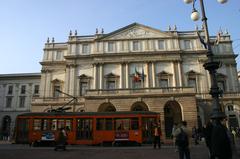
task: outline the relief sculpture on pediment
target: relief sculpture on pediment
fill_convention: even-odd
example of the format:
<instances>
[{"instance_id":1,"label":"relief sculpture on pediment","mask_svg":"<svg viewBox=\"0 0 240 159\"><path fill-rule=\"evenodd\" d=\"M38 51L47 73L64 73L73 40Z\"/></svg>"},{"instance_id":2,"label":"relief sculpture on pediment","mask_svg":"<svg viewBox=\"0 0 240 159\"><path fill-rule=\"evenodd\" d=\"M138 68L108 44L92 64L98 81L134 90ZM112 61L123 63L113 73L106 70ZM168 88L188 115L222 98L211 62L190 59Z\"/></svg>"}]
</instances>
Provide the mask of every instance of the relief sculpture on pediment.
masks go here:
<instances>
[{"instance_id":1,"label":"relief sculpture on pediment","mask_svg":"<svg viewBox=\"0 0 240 159\"><path fill-rule=\"evenodd\" d=\"M154 37L157 35L149 31L142 29L136 28L132 28L134 29L131 29L119 34L112 37L112 39L124 39L139 38Z\"/></svg>"}]
</instances>

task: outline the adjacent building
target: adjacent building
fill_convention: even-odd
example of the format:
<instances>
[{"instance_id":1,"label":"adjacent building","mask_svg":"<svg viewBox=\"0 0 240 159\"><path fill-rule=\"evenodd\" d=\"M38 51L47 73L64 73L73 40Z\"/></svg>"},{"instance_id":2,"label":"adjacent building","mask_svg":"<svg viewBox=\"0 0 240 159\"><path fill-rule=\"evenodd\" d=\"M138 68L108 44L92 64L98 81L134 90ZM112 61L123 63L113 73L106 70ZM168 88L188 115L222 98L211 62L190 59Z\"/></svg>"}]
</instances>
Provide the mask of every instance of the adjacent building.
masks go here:
<instances>
[{"instance_id":1,"label":"adjacent building","mask_svg":"<svg viewBox=\"0 0 240 159\"><path fill-rule=\"evenodd\" d=\"M40 93L39 91L41 74L39 73L22 73L20 74L1 74L0 77L0 139L3 139L8 140L8 138L13 135L12 134L14 129L16 116L19 114L32 111L31 110L31 102L33 97L38 97Z\"/></svg>"}]
</instances>

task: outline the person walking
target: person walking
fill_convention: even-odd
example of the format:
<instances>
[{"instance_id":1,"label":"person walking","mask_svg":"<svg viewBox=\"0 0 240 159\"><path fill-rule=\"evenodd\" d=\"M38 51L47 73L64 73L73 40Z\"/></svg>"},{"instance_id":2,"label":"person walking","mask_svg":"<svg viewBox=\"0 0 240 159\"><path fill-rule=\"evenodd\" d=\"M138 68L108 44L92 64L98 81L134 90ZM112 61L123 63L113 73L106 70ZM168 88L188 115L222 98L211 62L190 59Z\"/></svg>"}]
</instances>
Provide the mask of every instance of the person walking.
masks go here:
<instances>
[{"instance_id":1,"label":"person walking","mask_svg":"<svg viewBox=\"0 0 240 159\"><path fill-rule=\"evenodd\" d=\"M213 126L212 124L212 120L209 120L203 132L205 140L206 146L208 147L209 153L209 157L210 159L214 159L214 157L212 153L212 146L211 142L212 130Z\"/></svg>"},{"instance_id":2,"label":"person walking","mask_svg":"<svg viewBox=\"0 0 240 159\"><path fill-rule=\"evenodd\" d=\"M189 144L190 142L189 143L191 136L191 134L187 127L187 123L186 121L182 121L182 123L181 127L179 127L174 133L175 138L176 136L176 144L178 148L179 155L179 159L184 159L185 156L185 159L191 159L190 154Z\"/></svg>"},{"instance_id":3,"label":"person walking","mask_svg":"<svg viewBox=\"0 0 240 159\"><path fill-rule=\"evenodd\" d=\"M161 143L160 139L161 135L161 130L160 123L155 123L154 128L154 133L153 131L154 135L153 133L154 137L154 149L156 149L157 144L159 149L161 148Z\"/></svg>"},{"instance_id":4,"label":"person walking","mask_svg":"<svg viewBox=\"0 0 240 159\"><path fill-rule=\"evenodd\" d=\"M56 140L56 145L54 150L57 151L59 149L66 150L67 135L67 134L64 128L61 128L59 132L57 142Z\"/></svg>"},{"instance_id":5,"label":"person walking","mask_svg":"<svg viewBox=\"0 0 240 159\"><path fill-rule=\"evenodd\" d=\"M226 120L227 119L223 118L219 120L217 120L215 121L214 126L212 129L211 145L212 151L213 154L215 158L222 159L232 159L232 151L231 142L231 138L228 132L228 130L226 126Z\"/></svg>"},{"instance_id":6,"label":"person walking","mask_svg":"<svg viewBox=\"0 0 240 159\"><path fill-rule=\"evenodd\" d=\"M174 132L177 130L178 126L177 122L176 124L175 122L172 129L172 133L173 145L175 149L175 153L176 152L178 151L176 143L176 137L174 136Z\"/></svg>"}]
</instances>

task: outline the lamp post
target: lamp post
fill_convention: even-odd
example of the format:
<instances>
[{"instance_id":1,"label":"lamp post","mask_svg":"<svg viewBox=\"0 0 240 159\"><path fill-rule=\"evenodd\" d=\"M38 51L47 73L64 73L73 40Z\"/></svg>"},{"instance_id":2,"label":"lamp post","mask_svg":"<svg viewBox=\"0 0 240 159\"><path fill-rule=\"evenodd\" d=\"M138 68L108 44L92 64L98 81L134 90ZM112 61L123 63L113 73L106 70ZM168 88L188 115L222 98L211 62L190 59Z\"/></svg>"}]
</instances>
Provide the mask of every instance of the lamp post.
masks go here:
<instances>
[{"instance_id":1,"label":"lamp post","mask_svg":"<svg viewBox=\"0 0 240 159\"><path fill-rule=\"evenodd\" d=\"M203 0L199 0L200 4L202 20L204 29L205 37L205 41L201 39L199 35L200 40L204 45L207 50L207 60L204 64L203 67L209 72L211 81L211 86L209 94L212 96L212 107L211 118L213 121L213 125L211 139L211 150L209 151L216 151L210 153L214 153L219 150L219 147L225 146L221 143L225 143L227 142L222 142L222 140L228 140L226 139L222 139L215 135L215 132L220 133L227 134L223 131L225 131L225 129L221 129L221 125L220 121L226 117L226 116L222 109L221 110L220 97L222 94L222 90L218 87L217 78L217 70L220 66L220 62L214 60L214 54L213 54L210 40L208 28L207 19L205 12L204 4ZM195 8L195 4L196 0L184 0L184 2L188 4L191 3L193 4L193 10L191 16L192 20L197 21L200 17L200 16L198 12ZM223 4L227 2L227 0L218 0L218 2Z\"/></svg>"},{"instance_id":2,"label":"lamp post","mask_svg":"<svg viewBox=\"0 0 240 159\"><path fill-rule=\"evenodd\" d=\"M208 56L207 62L204 63L204 68L209 72L211 80L211 86L209 94L212 96L212 109L211 118L214 119L220 119L225 117L225 113L223 112L221 108L220 101L219 97L221 96L222 92L218 86L217 81L217 77L216 72L217 70L220 66L220 62L218 61L214 61L214 56L212 51L208 28L207 19L205 12L204 4L203 0L199 0L200 4L202 20L204 28L205 38L205 43L204 41L207 51L207 58ZM188 4L191 3L193 4L193 10L191 16L192 20L196 21L199 20L200 16L198 12L195 8L195 4L196 0L184 0L184 2ZM227 2L227 0L218 0L219 3L223 3L222 4Z\"/></svg>"}]
</instances>

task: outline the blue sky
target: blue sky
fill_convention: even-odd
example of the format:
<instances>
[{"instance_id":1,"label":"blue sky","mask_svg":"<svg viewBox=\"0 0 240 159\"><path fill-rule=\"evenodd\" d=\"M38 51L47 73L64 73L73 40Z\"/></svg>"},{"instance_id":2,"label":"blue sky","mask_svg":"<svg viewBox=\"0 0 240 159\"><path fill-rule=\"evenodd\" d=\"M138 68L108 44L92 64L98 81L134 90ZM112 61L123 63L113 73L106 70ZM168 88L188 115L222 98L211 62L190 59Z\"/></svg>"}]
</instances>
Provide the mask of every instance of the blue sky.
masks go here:
<instances>
[{"instance_id":1,"label":"blue sky","mask_svg":"<svg viewBox=\"0 0 240 159\"><path fill-rule=\"evenodd\" d=\"M56 42L66 42L70 30L78 30L78 35L85 35L94 34L96 28L104 28L105 34L135 22L136 22L158 29L165 31L170 26L177 25L179 31L194 30L196 24L201 25L201 21L195 23L189 18L193 7L182 2L184 0L121 0L2 0L0 7L0 51L1 55L0 70L0 74L19 73L25 73L40 72L42 66L38 63L42 60L44 43L46 42L47 37L54 37ZM218 3L217 0L205 0L205 7L208 20L209 29L211 35L216 35L221 27L223 31L227 28L233 41L233 47L236 54L240 53L240 0L230 0L224 5ZM240 70L240 57L237 58L238 66L238 70ZM199 5L197 2L196 6L198 9Z\"/></svg>"}]
</instances>

